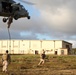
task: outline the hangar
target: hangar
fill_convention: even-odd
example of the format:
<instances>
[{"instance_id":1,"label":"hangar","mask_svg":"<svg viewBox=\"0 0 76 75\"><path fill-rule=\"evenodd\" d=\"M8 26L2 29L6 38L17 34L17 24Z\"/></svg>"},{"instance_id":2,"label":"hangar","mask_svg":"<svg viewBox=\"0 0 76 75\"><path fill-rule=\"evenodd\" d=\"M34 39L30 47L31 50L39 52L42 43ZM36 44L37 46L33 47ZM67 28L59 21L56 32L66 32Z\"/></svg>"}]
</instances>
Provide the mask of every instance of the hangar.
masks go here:
<instances>
[{"instance_id":1,"label":"hangar","mask_svg":"<svg viewBox=\"0 0 76 75\"><path fill-rule=\"evenodd\" d=\"M66 42L68 41L60 40L0 40L0 54L4 53L6 49L7 51L8 49L11 54L40 54L43 49L44 49L46 54L50 54L61 55L67 55L71 53L72 47L72 43Z\"/></svg>"}]
</instances>

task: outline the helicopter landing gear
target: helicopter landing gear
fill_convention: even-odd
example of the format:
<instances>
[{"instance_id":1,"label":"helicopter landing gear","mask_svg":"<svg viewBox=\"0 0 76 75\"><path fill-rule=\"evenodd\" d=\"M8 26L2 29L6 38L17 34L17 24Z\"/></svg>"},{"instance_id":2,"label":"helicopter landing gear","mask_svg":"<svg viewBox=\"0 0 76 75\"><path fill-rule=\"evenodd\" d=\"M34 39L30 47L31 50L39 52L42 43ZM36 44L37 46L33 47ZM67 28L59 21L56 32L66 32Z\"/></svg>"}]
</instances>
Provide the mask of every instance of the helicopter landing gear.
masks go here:
<instances>
[{"instance_id":1,"label":"helicopter landing gear","mask_svg":"<svg viewBox=\"0 0 76 75\"><path fill-rule=\"evenodd\" d=\"M8 19L9 18L3 18L3 22L6 23Z\"/></svg>"},{"instance_id":2,"label":"helicopter landing gear","mask_svg":"<svg viewBox=\"0 0 76 75\"><path fill-rule=\"evenodd\" d=\"M26 17L29 19L30 19L30 16Z\"/></svg>"},{"instance_id":3,"label":"helicopter landing gear","mask_svg":"<svg viewBox=\"0 0 76 75\"><path fill-rule=\"evenodd\" d=\"M13 21L13 17L9 16L11 17L5 18L3 18L3 22L6 23L7 21L7 27L10 28L10 26Z\"/></svg>"}]
</instances>

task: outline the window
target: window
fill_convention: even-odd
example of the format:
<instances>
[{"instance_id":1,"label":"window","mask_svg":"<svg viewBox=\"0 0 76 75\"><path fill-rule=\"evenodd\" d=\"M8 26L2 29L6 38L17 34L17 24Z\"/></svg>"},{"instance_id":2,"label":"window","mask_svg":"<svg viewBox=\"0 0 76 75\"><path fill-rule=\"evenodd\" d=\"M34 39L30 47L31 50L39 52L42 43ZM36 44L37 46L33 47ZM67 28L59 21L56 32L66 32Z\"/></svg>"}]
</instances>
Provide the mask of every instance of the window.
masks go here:
<instances>
[{"instance_id":1,"label":"window","mask_svg":"<svg viewBox=\"0 0 76 75\"><path fill-rule=\"evenodd\" d=\"M61 54L64 55L64 50L61 50Z\"/></svg>"}]
</instances>

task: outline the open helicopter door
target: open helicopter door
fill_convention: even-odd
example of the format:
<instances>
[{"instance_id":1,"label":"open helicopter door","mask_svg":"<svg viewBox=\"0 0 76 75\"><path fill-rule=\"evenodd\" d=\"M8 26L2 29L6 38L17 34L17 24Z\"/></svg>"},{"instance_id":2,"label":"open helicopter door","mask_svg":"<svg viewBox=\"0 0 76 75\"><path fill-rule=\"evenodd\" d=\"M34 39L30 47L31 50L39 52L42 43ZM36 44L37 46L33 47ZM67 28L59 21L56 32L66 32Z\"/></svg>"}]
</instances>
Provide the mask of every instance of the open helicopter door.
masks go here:
<instances>
[{"instance_id":1,"label":"open helicopter door","mask_svg":"<svg viewBox=\"0 0 76 75\"><path fill-rule=\"evenodd\" d=\"M2 10L3 12L8 13L12 12L12 8L11 3L3 2L2 3Z\"/></svg>"},{"instance_id":2,"label":"open helicopter door","mask_svg":"<svg viewBox=\"0 0 76 75\"><path fill-rule=\"evenodd\" d=\"M0 3L0 12L2 12L2 3Z\"/></svg>"}]
</instances>

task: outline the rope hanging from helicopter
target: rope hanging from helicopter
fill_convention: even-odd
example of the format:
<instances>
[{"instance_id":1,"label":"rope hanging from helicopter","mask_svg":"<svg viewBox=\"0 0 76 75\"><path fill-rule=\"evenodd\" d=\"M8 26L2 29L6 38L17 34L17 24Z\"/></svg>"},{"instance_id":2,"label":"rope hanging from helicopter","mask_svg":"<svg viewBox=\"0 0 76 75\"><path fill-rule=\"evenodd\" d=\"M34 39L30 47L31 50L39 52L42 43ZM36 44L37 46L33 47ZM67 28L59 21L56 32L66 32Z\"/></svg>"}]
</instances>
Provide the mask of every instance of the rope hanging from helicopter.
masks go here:
<instances>
[{"instance_id":1,"label":"rope hanging from helicopter","mask_svg":"<svg viewBox=\"0 0 76 75\"><path fill-rule=\"evenodd\" d=\"M8 35L9 39L8 37L9 41L9 45L8 48L10 53L11 51L11 39L10 28L12 21L13 23L13 18L11 16L7 18L8 22L7 20L7 25Z\"/></svg>"},{"instance_id":2,"label":"rope hanging from helicopter","mask_svg":"<svg viewBox=\"0 0 76 75\"><path fill-rule=\"evenodd\" d=\"M8 35L9 39L8 37L9 41L9 52L11 52L11 37L10 30L11 29L7 28L8 31Z\"/></svg>"}]
</instances>

